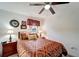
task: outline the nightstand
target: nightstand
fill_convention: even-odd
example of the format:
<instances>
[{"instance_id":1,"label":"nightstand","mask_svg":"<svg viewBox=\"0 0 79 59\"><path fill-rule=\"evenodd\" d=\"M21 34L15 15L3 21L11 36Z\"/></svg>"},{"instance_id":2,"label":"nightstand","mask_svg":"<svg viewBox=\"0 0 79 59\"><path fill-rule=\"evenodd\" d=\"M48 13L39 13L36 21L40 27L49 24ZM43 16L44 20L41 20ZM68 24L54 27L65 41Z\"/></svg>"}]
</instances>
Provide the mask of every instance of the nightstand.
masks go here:
<instances>
[{"instance_id":1,"label":"nightstand","mask_svg":"<svg viewBox=\"0 0 79 59\"><path fill-rule=\"evenodd\" d=\"M17 53L17 42L11 42L3 44L2 45L3 49L2 54L3 57L6 57Z\"/></svg>"}]
</instances>

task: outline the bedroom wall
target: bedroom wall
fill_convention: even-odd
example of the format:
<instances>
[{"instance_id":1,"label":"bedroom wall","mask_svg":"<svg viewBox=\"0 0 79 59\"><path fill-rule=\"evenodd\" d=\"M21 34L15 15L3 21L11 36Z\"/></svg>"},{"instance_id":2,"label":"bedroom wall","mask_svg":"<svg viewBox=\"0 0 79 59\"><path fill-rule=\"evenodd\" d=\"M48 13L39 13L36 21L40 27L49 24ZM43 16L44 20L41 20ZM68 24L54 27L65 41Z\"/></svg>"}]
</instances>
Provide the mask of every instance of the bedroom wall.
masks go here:
<instances>
[{"instance_id":1,"label":"bedroom wall","mask_svg":"<svg viewBox=\"0 0 79 59\"><path fill-rule=\"evenodd\" d=\"M9 41L9 35L7 33L9 29L13 29L14 32L15 30L15 34L14 34L12 39L14 40L12 41L16 40L17 35L16 37L17 32L16 34L16 32L20 30L19 29L18 27L17 29L12 27L9 25L9 21L12 19L16 19L20 22L22 20L26 19L27 17L14 13L9 12L4 10L0 10L0 43L5 41Z\"/></svg>"},{"instance_id":2,"label":"bedroom wall","mask_svg":"<svg viewBox=\"0 0 79 59\"><path fill-rule=\"evenodd\" d=\"M40 20L40 18L36 17L29 16L25 15L27 16L23 15L14 13L3 10L0 9L0 43L5 41L9 41L9 34L7 33L9 29L11 29L15 32L14 33L12 36L12 41L14 41L19 38L17 38L18 36L17 35L19 31L27 31L27 29L23 30L25 29L20 29L20 26L16 28L13 28L11 25L10 27L9 21L13 19L15 19L19 21L19 22L21 26L21 21L23 20L27 20L29 18L36 19L41 21L41 25L43 25L43 20Z\"/></svg>"},{"instance_id":3,"label":"bedroom wall","mask_svg":"<svg viewBox=\"0 0 79 59\"><path fill-rule=\"evenodd\" d=\"M46 30L47 30L48 36L51 40L55 40L55 41L61 42L62 44L64 44L65 47L66 47L67 50L67 49L69 54L73 56L79 56L79 40L78 39L79 39L79 27L73 28L78 25L75 24L74 20L73 23L71 24L72 21L70 23L69 20L65 20L69 22L64 22L63 19L60 21L57 20L57 19L53 20L50 19L50 21L46 21L46 25L44 26ZM69 25L68 27L67 25ZM59 18L58 18L59 19ZM77 22L77 21L76 21ZM59 24L60 23L60 24ZM65 25L66 25L66 26ZM62 27L63 26L63 27ZM72 28L71 28L72 27Z\"/></svg>"},{"instance_id":4,"label":"bedroom wall","mask_svg":"<svg viewBox=\"0 0 79 59\"><path fill-rule=\"evenodd\" d=\"M79 11L78 3L74 3L73 5L72 3L68 6L64 6L66 7L62 6L61 7L62 7L64 8L61 10L62 9L58 8L59 7L61 6L59 6L57 7L58 9L55 10L56 9L54 9L56 12L56 14L54 15L51 16L53 17L49 17L49 16L46 18L44 19L46 20L45 23L44 28L47 30L49 38L53 39L51 38L57 38L53 40L59 41L63 43L67 49L69 54L73 56L79 56L79 13L78 9ZM67 9L65 8L68 7ZM64 10L66 11L63 11Z\"/></svg>"}]
</instances>

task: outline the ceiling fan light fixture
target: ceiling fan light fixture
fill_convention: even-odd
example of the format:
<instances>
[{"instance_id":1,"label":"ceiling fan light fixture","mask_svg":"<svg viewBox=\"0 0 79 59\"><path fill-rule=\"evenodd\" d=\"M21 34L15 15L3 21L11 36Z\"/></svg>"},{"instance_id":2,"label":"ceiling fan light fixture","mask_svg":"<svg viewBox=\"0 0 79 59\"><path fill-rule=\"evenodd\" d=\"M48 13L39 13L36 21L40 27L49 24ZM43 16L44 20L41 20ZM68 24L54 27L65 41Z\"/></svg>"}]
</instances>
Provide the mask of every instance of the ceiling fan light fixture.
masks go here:
<instances>
[{"instance_id":1,"label":"ceiling fan light fixture","mask_svg":"<svg viewBox=\"0 0 79 59\"><path fill-rule=\"evenodd\" d=\"M48 5L45 5L45 9L48 10L50 7L49 3Z\"/></svg>"}]
</instances>

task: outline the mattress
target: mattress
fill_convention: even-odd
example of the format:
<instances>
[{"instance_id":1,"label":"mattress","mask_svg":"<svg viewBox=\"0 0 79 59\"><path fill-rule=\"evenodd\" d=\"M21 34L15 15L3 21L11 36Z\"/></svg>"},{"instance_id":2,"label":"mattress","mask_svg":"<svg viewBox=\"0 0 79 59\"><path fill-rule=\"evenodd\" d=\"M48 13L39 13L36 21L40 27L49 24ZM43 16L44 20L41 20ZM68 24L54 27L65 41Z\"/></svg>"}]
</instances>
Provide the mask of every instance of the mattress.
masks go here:
<instances>
[{"instance_id":1,"label":"mattress","mask_svg":"<svg viewBox=\"0 0 79 59\"><path fill-rule=\"evenodd\" d=\"M18 40L17 44L17 48L18 54L20 57L57 57L62 56L62 54L66 56L67 55L67 51L64 46L60 43L46 39L42 38L38 38L37 40Z\"/></svg>"}]
</instances>

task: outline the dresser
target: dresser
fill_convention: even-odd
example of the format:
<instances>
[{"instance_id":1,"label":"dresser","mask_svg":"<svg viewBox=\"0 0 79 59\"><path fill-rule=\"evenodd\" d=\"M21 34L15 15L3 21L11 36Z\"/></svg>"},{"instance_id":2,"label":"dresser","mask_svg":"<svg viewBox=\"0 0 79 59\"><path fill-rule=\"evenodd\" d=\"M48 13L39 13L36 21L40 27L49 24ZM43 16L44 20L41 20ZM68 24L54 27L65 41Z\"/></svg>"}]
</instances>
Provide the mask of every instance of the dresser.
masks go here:
<instances>
[{"instance_id":1,"label":"dresser","mask_svg":"<svg viewBox=\"0 0 79 59\"><path fill-rule=\"evenodd\" d=\"M2 50L2 56L5 57L12 55L16 53L17 53L17 42L11 42L3 44L2 43L3 50L2 48L3 52Z\"/></svg>"}]
</instances>

